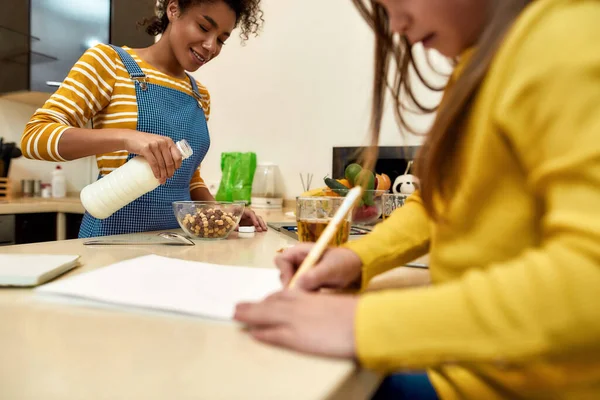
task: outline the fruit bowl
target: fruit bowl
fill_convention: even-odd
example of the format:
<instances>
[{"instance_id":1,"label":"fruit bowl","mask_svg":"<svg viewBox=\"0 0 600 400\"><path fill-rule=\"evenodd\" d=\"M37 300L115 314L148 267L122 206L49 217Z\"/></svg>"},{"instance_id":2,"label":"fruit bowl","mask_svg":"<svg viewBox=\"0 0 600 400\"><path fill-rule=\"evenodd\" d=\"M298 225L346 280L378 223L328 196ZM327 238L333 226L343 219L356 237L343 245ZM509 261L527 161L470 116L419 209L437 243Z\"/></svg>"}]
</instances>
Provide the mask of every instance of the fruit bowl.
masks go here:
<instances>
[{"instance_id":1,"label":"fruit bowl","mask_svg":"<svg viewBox=\"0 0 600 400\"><path fill-rule=\"evenodd\" d=\"M382 196L389 191L383 190L365 190L359 203L354 208L352 218L352 223L359 225L371 225L378 221L383 212L383 203ZM349 189L336 189L328 192L332 192L328 197L332 198L339 197L345 197L349 191ZM323 195L327 197L327 194Z\"/></svg>"},{"instance_id":2,"label":"fruit bowl","mask_svg":"<svg viewBox=\"0 0 600 400\"><path fill-rule=\"evenodd\" d=\"M219 240L226 239L237 226L243 214L246 205L242 202L228 203L220 202L182 201L173 203L173 210L176 218L180 226L186 234L195 239L210 240Z\"/></svg>"},{"instance_id":3,"label":"fruit bowl","mask_svg":"<svg viewBox=\"0 0 600 400\"><path fill-rule=\"evenodd\" d=\"M352 187L359 186L365 188L360 202L355 206L352 217L352 223L360 225L368 225L376 223L382 215L383 207L382 195L389 191L392 182L387 174L375 174L368 169L364 169L358 164L354 163L345 168L345 177L341 179L334 179L327 176L324 179L325 187L310 190L305 192L301 197L345 197Z\"/></svg>"},{"instance_id":4,"label":"fruit bowl","mask_svg":"<svg viewBox=\"0 0 600 400\"><path fill-rule=\"evenodd\" d=\"M352 219L353 224L362 225L371 225L378 221L382 215L383 209L383 205L382 196L388 191L380 190L368 190L364 192L361 202L354 207Z\"/></svg>"}]
</instances>

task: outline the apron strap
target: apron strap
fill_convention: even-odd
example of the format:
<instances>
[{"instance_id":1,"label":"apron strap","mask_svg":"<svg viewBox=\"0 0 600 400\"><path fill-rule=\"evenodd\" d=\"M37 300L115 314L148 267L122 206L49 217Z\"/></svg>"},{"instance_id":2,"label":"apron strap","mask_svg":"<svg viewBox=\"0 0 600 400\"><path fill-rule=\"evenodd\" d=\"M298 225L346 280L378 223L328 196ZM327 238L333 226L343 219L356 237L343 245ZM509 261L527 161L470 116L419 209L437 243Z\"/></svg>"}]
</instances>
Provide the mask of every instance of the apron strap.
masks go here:
<instances>
[{"instance_id":1,"label":"apron strap","mask_svg":"<svg viewBox=\"0 0 600 400\"><path fill-rule=\"evenodd\" d=\"M148 82L145 74L137 63L127 51L120 47L112 45L110 45L119 55L125 67L131 78L135 83L139 84L142 90L146 90ZM195 80L191 75L186 72L186 74L191 84L193 93L195 97L199 102L202 98Z\"/></svg>"},{"instance_id":2,"label":"apron strap","mask_svg":"<svg viewBox=\"0 0 600 400\"><path fill-rule=\"evenodd\" d=\"M196 81L191 75L186 72L186 76L187 75L192 87L192 90L195 98L199 101L203 98L202 97L199 91Z\"/></svg>"},{"instance_id":3,"label":"apron strap","mask_svg":"<svg viewBox=\"0 0 600 400\"><path fill-rule=\"evenodd\" d=\"M122 48L114 45L110 45L119 55L126 69L129 74L131 79L137 84L139 84L142 90L146 90L148 82L145 74L137 63L132 57L129 53Z\"/></svg>"}]
</instances>

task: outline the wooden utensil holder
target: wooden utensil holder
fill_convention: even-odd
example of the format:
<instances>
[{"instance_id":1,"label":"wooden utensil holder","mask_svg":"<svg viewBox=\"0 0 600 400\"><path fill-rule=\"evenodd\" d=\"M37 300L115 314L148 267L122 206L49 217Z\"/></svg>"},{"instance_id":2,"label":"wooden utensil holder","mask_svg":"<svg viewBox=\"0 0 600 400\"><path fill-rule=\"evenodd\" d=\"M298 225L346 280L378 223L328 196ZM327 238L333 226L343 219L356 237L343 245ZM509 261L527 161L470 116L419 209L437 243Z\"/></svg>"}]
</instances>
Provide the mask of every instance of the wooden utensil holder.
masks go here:
<instances>
[{"instance_id":1,"label":"wooden utensil holder","mask_svg":"<svg viewBox=\"0 0 600 400\"><path fill-rule=\"evenodd\" d=\"M0 201L12 200L12 188L11 181L7 178L0 178Z\"/></svg>"}]
</instances>

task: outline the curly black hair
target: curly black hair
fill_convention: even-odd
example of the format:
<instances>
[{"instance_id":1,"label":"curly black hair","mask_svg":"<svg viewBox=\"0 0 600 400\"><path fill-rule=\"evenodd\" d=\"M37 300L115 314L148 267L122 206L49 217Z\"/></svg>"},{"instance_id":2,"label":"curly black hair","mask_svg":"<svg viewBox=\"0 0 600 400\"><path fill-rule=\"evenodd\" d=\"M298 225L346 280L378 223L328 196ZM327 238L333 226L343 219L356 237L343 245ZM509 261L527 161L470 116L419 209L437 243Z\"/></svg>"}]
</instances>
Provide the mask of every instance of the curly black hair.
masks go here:
<instances>
[{"instance_id":1,"label":"curly black hair","mask_svg":"<svg viewBox=\"0 0 600 400\"><path fill-rule=\"evenodd\" d=\"M263 12L260 7L261 0L175 0L181 12L185 12L188 7L196 4L207 3L213 3L218 1L222 1L230 7L236 14L236 27L240 27L241 31L240 36L243 41L247 40L251 34L257 36L261 28L264 21L263 16ZM170 0L158 0L156 10L156 15L143 21L140 25L145 26L146 32L152 36L156 36L163 33L167 28L169 21L166 12L166 8Z\"/></svg>"}]
</instances>

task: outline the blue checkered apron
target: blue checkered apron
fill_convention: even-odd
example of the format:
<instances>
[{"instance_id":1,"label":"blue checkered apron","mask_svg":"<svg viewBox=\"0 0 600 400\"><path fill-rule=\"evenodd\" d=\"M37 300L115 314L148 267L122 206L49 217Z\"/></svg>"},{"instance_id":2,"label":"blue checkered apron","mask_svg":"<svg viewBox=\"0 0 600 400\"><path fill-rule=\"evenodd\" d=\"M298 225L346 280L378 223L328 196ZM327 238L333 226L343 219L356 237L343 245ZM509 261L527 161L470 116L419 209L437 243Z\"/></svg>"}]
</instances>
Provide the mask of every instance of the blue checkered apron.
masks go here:
<instances>
[{"instance_id":1,"label":"blue checkered apron","mask_svg":"<svg viewBox=\"0 0 600 400\"><path fill-rule=\"evenodd\" d=\"M206 118L200 102L200 96L195 80L188 76L192 85L195 98L180 91L147 82L144 72L128 53L120 47L112 46L118 53L135 85L138 110L137 130L169 137L175 142L184 139L188 141L194 152L192 157L184 161L180 169L163 185L137 199L105 220L96 219L86 212L80 230L79 237L84 238L141 232L173 229L178 227L172 208L172 202L190 200L190 181L209 149L210 141ZM127 161L136 156L130 154Z\"/></svg>"}]
</instances>

